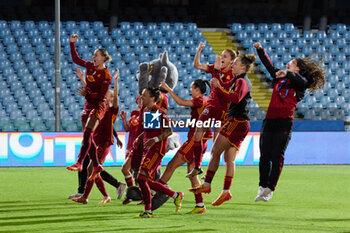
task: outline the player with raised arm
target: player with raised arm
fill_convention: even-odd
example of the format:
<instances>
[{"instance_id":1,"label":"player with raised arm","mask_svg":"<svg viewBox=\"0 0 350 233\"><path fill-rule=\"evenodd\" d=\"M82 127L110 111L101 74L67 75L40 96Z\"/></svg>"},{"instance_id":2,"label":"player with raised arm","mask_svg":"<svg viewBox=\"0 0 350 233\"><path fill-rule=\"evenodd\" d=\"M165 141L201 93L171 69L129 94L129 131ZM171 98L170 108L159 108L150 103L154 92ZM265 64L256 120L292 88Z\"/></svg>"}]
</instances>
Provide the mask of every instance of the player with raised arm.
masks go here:
<instances>
[{"instance_id":1,"label":"player with raised arm","mask_svg":"<svg viewBox=\"0 0 350 233\"><path fill-rule=\"evenodd\" d=\"M185 100L180 97L164 82L161 83L160 87L168 91L168 92L172 97L178 105L182 106L191 107L191 120L198 120L198 119L204 108L206 102L208 98L205 95L207 89L206 85L210 86L209 82L205 80L197 79L191 85L190 92L191 90L192 100ZM188 173L193 169L194 165L194 155L193 150L194 140L193 136L195 131L195 127L190 127L187 137L187 141L182 145L173 158L168 164L166 168L159 181L161 183L166 184L170 179L176 169L177 168L187 162ZM192 214L197 214L204 213L206 210L203 199L203 194L195 194L196 207L188 213ZM205 134L203 138L203 148L202 153L204 154L207 148L207 140L213 138L213 134L210 128ZM192 187L198 187L200 184L200 182L197 175L193 177L190 177L190 180Z\"/></svg>"},{"instance_id":2,"label":"player with raised arm","mask_svg":"<svg viewBox=\"0 0 350 233\"><path fill-rule=\"evenodd\" d=\"M103 164L107 156L110 152L110 146L114 144L113 131L113 126L116 119L118 115L119 110L118 95L118 86L119 70L117 69L114 76L115 82L114 91L109 91L107 94L107 102L108 104L106 112L100 123L96 129L93 136L97 147L96 149L90 149L89 153L93 153L97 150L97 156L100 164ZM103 182L103 178L99 175L98 175L93 179L87 182L84 194L81 197L72 199L73 201L86 204L87 203L89 194L95 182L104 197L100 203L107 203L111 200L106 190ZM116 187L117 189L117 198L120 199L124 191L126 185L117 181ZM80 90L80 94L84 96L86 94L84 89ZM89 175L92 171L91 162L88 169ZM83 87L85 86L83 82Z\"/></svg>"},{"instance_id":3,"label":"player with raised arm","mask_svg":"<svg viewBox=\"0 0 350 233\"><path fill-rule=\"evenodd\" d=\"M235 172L235 159L241 144L248 133L250 128L248 113L249 113L248 106L251 99L251 95L250 92L252 87L250 82L246 75L256 58L252 53L236 58L232 66L232 71L235 76L233 83L229 91L225 90L220 84L219 77L217 74L216 78L212 79L212 83L225 98L230 101L230 106L228 112L228 118L214 142L211 152L211 157L205 177L204 185L188 190L196 194L201 193L211 193L211 183L220 163L220 158L223 151L224 153L224 159L226 168L225 171L224 183L222 192L218 198L211 204L214 206L218 206L231 199L232 197L230 189ZM217 59L215 67L219 69L220 59Z\"/></svg>"},{"instance_id":4,"label":"player with raised arm","mask_svg":"<svg viewBox=\"0 0 350 233\"><path fill-rule=\"evenodd\" d=\"M105 49L96 49L93 56L93 62L84 60L79 57L75 47L75 43L78 39L78 35L72 35L70 39L71 54L73 62L86 68L86 92L85 96L86 102L84 108L85 114L82 115L82 122L86 122L84 129L82 146L76 163L67 167L68 170L77 171L82 171L82 163L90 150L90 146L92 149L96 146L91 147L91 145L95 143L92 136L94 131L103 117L106 109L105 98L112 80L112 77L108 69L105 64L105 62L110 61L111 57ZM103 169L101 165L98 163L97 156L97 152L93 153L90 153L93 169L92 173L89 178L91 180L95 178Z\"/></svg>"},{"instance_id":5,"label":"player with raised arm","mask_svg":"<svg viewBox=\"0 0 350 233\"><path fill-rule=\"evenodd\" d=\"M271 199L281 173L284 162L284 154L291 137L294 115L297 103L303 98L307 89L311 92L323 87L326 82L325 73L321 66L316 62L308 58L297 58L290 61L287 65L285 70L281 70L275 67L264 49L258 41L254 46L257 50L260 59L273 79L273 90L267 113L262 125L260 137L260 152L259 173L260 173L258 193L254 201L268 201Z\"/></svg>"},{"instance_id":6,"label":"player with raised arm","mask_svg":"<svg viewBox=\"0 0 350 233\"><path fill-rule=\"evenodd\" d=\"M200 63L200 55L202 50L205 46L204 43L200 43L198 47L197 52L194 59L194 67L196 68L212 74L212 77L219 75L218 79L221 85L224 89L228 91L232 84L234 77L231 67L235 58L239 55L234 51L230 49L225 49L222 53L220 57L221 61L220 67L215 68L213 64L212 65L204 64ZM229 101L225 99L223 95L219 92L215 86L211 85L211 91L207 102L199 118L200 121L204 122L209 120L214 121L219 121L223 123L226 117L227 112L229 104ZM194 136L194 145L195 167L185 177L192 177L199 174L203 173L201 167L202 157L202 152L203 148L202 141L204 135L209 128L204 127L197 127ZM216 129L214 133L214 140L215 140L217 133L220 129Z\"/></svg>"}]
</instances>

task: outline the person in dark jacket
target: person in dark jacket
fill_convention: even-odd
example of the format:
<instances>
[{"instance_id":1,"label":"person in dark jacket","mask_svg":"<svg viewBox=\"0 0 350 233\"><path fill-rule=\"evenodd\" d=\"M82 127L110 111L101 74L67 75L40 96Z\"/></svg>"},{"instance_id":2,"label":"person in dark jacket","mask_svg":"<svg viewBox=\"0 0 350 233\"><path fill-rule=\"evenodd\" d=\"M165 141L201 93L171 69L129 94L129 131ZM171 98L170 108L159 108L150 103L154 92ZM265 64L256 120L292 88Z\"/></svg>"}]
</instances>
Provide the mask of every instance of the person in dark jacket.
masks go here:
<instances>
[{"instance_id":1,"label":"person in dark jacket","mask_svg":"<svg viewBox=\"0 0 350 233\"><path fill-rule=\"evenodd\" d=\"M267 113L262 125L260 137L260 156L259 169L260 177L258 194L254 201L268 201L271 199L281 173L284 162L284 154L291 137L295 109L297 104L305 96L305 90L314 91L323 87L326 82L324 70L320 67L318 63L308 58L297 58L290 61L287 65L285 70L281 70L275 67L264 49L258 41L254 46L257 50L258 55L262 62L273 79L273 91Z\"/></svg>"}]
</instances>

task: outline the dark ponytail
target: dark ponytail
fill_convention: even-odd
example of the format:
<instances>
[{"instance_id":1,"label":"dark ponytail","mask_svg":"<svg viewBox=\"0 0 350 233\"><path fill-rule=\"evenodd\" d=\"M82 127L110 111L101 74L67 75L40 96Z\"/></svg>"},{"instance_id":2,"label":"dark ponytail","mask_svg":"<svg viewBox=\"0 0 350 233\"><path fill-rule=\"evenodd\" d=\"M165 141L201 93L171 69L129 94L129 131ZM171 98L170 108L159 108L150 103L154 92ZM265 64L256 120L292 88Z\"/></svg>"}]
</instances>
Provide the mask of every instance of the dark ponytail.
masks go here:
<instances>
[{"instance_id":1,"label":"dark ponytail","mask_svg":"<svg viewBox=\"0 0 350 233\"><path fill-rule=\"evenodd\" d=\"M193 84L195 88L199 88L201 93L204 94L205 94L207 89L206 85L208 85L210 89L210 84L208 80L196 79L198 80L193 81Z\"/></svg>"},{"instance_id":2,"label":"dark ponytail","mask_svg":"<svg viewBox=\"0 0 350 233\"><path fill-rule=\"evenodd\" d=\"M150 95L150 97L153 97L154 98L154 102L157 102L159 100L160 96L160 89L158 88L154 88L148 87L144 89L148 90L148 91Z\"/></svg>"}]
</instances>

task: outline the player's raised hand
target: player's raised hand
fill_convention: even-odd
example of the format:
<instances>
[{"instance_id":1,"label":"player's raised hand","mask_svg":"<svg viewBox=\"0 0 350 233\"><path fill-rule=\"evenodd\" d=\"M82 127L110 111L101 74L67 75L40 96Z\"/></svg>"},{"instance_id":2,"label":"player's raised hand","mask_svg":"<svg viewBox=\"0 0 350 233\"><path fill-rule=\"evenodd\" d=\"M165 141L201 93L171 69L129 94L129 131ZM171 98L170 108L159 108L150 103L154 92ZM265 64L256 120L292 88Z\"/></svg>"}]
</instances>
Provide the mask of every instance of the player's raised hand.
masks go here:
<instances>
[{"instance_id":1,"label":"player's raised hand","mask_svg":"<svg viewBox=\"0 0 350 233\"><path fill-rule=\"evenodd\" d=\"M218 79L216 78L212 78L210 81L211 84L214 85L215 89L216 88L221 85L220 84L220 83Z\"/></svg>"},{"instance_id":2,"label":"player's raised hand","mask_svg":"<svg viewBox=\"0 0 350 233\"><path fill-rule=\"evenodd\" d=\"M70 38L70 42L75 43L78 39L78 35L76 34L72 34Z\"/></svg>"},{"instance_id":3,"label":"player's raised hand","mask_svg":"<svg viewBox=\"0 0 350 233\"><path fill-rule=\"evenodd\" d=\"M280 70L276 72L276 77L278 78L282 78L286 77L287 73L287 72L283 70Z\"/></svg>"},{"instance_id":4,"label":"player's raised hand","mask_svg":"<svg viewBox=\"0 0 350 233\"><path fill-rule=\"evenodd\" d=\"M85 89L83 88L79 88L77 91L78 94L82 96L86 96L87 93Z\"/></svg>"},{"instance_id":5,"label":"player's raised hand","mask_svg":"<svg viewBox=\"0 0 350 233\"><path fill-rule=\"evenodd\" d=\"M222 61L221 56L217 56L214 64L214 68L217 70L220 70L221 68Z\"/></svg>"},{"instance_id":6,"label":"player's raised hand","mask_svg":"<svg viewBox=\"0 0 350 233\"><path fill-rule=\"evenodd\" d=\"M262 45L258 42L254 43L253 46L257 49L261 49L262 47Z\"/></svg>"},{"instance_id":7,"label":"player's raised hand","mask_svg":"<svg viewBox=\"0 0 350 233\"><path fill-rule=\"evenodd\" d=\"M85 72L78 68L75 73L76 73L77 76L81 79L83 79L85 75Z\"/></svg>"},{"instance_id":8,"label":"player's raised hand","mask_svg":"<svg viewBox=\"0 0 350 233\"><path fill-rule=\"evenodd\" d=\"M127 114L125 111L121 111L120 115L122 119L125 119Z\"/></svg>"},{"instance_id":9,"label":"player's raised hand","mask_svg":"<svg viewBox=\"0 0 350 233\"><path fill-rule=\"evenodd\" d=\"M171 90L171 88L163 81L162 81L159 86L159 88L161 88L167 91Z\"/></svg>"},{"instance_id":10,"label":"player's raised hand","mask_svg":"<svg viewBox=\"0 0 350 233\"><path fill-rule=\"evenodd\" d=\"M197 50L197 51L201 51L205 46L206 45L202 42L201 42L198 47Z\"/></svg>"},{"instance_id":11,"label":"player's raised hand","mask_svg":"<svg viewBox=\"0 0 350 233\"><path fill-rule=\"evenodd\" d=\"M119 75L120 73L118 68L117 68L115 73L114 76L115 81L117 81L119 77Z\"/></svg>"}]
</instances>

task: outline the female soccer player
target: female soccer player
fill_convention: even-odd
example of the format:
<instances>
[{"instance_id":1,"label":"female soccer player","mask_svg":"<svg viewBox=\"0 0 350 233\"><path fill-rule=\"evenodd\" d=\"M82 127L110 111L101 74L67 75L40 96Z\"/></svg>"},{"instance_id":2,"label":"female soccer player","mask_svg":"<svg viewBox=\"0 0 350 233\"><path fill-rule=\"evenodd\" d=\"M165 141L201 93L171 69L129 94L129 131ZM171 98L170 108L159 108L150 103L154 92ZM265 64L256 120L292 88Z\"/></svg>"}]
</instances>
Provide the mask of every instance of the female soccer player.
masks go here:
<instances>
[{"instance_id":1,"label":"female soccer player","mask_svg":"<svg viewBox=\"0 0 350 233\"><path fill-rule=\"evenodd\" d=\"M77 198L81 197L84 194L86 186L87 176L88 172L87 172L90 161L89 157L87 156L84 160L83 164L82 165L82 171L78 171L78 179L79 183L78 192L68 197L68 199ZM105 170L103 170L100 174L100 175L104 181L105 181L117 189L117 198L119 198L125 187L125 184L124 184L120 182ZM85 73L78 68L76 72L76 74L79 78L81 81L83 88L77 90L78 94L84 96L85 94L86 82L85 77ZM116 131L113 128L113 134L116 139L117 146L122 149L123 144L120 140ZM107 93L107 99L109 98L110 94ZM113 92L109 91L109 93L113 94ZM84 127L84 123L82 126Z\"/></svg>"},{"instance_id":2,"label":"female soccer player","mask_svg":"<svg viewBox=\"0 0 350 233\"><path fill-rule=\"evenodd\" d=\"M294 112L297 104L304 96L307 89L314 91L323 87L326 81L324 71L316 62L306 58L297 58L290 61L287 65L285 70L280 70L273 65L269 57L260 43L255 43L254 45L261 60L273 79L273 91L267 113L261 129L260 140L260 157L259 168L260 178L258 194L254 201L268 201L271 199L281 173L284 162L284 154L291 137L292 128L294 116Z\"/></svg>"},{"instance_id":3,"label":"female soccer player","mask_svg":"<svg viewBox=\"0 0 350 233\"><path fill-rule=\"evenodd\" d=\"M114 144L113 131L113 126L116 119L119 111L118 96L118 86L119 70L117 69L114 77L115 83L114 91L109 91L107 94L107 102L108 104L106 112L100 123L96 129L93 136L97 147L97 149L91 147L95 145L91 145L89 153L93 153L97 150L97 155L100 164L103 164L107 155L110 153L110 146ZM88 197L95 182L101 192L104 196L103 200L99 203L107 203L111 201L110 197L107 193L101 176L97 175L94 179L90 180L87 182L84 194L81 197L72 199L73 201L86 204L88 201ZM122 195L126 185L118 182L117 191L118 195L117 198L120 199ZM89 173L91 174L92 169L91 164L88 168ZM85 95L86 94L84 90L80 91L81 95Z\"/></svg>"},{"instance_id":4,"label":"female soccer player","mask_svg":"<svg viewBox=\"0 0 350 233\"><path fill-rule=\"evenodd\" d=\"M112 80L112 77L108 69L105 65L105 61L110 61L111 57L105 49L96 49L93 56L93 62L83 60L78 55L75 47L75 43L78 39L78 35L73 34L70 39L71 54L73 62L81 66L86 67L87 71L86 80L86 93L85 97L86 101L84 108L84 113L82 116L82 122L86 122L84 127L83 140L78 160L75 164L67 167L68 170L77 171L82 171L82 163L88 153L91 146L94 142L92 136L94 131L103 117L106 109L105 98ZM89 179L92 179L104 169L98 164L96 152L90 154L93 165L93 171Z\"/></svg>"},{"instance_id":5,"label":"female soccer player","mask_svg":"<svg viewBox=\"0 0 350 233\"><path fill-rule=\"evenodd\" d=\"M157 119L160 120L159 128L143 128L143 117L140 117L140 122L139 127L142 132L135 141L134 148L137 147L143 137L144 155L141 164L139 174L138 172L137 180L142 192L142 197L145 204L145 209L139 216L143 218L151 218L153 217L151 209L151 194L150 189L167 195L174 198L175 212L177 213L181 207L183 196L183 192L175 192L158 182L154 181L155 174L161 164L162 158L164 157L167 146L167 139L172 133L172 128L164 128L163 122L168 126L168 119L165 113L156 103L160 96L160 91L156 89L148 88L143 90L141 97L143 107L141 108L140 116L148 115L152 117L150 124Z\"/></svg>"},{"instance_id":6,"label":"female soccer player","mask_svg":"<svg viewBox=\"0 0 350 233\"><path fill-rule=\"evenodd\" d=\"M143 150L142 152L142 144L137 149L133 150L133 142L138 136L137 132L139 125L139 121L141 105L141 99L139 95L136 100L137 105L140 109L134 110L131 114L129 121L127 123L126 116L126 112L122 110L120 115L122 119L125 132L129 132L129 136L126 151L127 149L126 155L126 159L122 167L122 172L124 175L127 186L129 187L133 186L133 170L138 170L141 162ZM127 204L131 202L131 199L125 199L122 204Z\"/></svg>"},{"instance_id":7,"label":"female soccer player","mask_svg":"<svg viewBox=\"0 0 350 233\"><path fill-rule=\"evenodd\" d=\"M232 66L232 70L235 76L230 92L226 90L221 86L219 79L219 73L215 74L217 78L212 79L212 83L216 87L218 92L231 102L228 112L228 118L215 140L214 144L211 151L211 157L205 177L204 185L188 190L195 193L211 193L211 182L219 166L221 154L224 151L224 158L226 167L223 190L219 197L211 204L214 206L222 205L226 201L230 200L232 196L230 192L230 188L235 171L235 158L241 144L248 133L250 128L248 113L248 105L251 99L251 84L246 75L256 58L254 54L249 54L236 58ZM220 58L218 58L215 64L215 68L218 69L220 64Z\"/></svg>"},{"instance_id":8,"label":"female soccer player","mask_svg":"<svg viewBox=\"0 0 350 233\"><path fill-rule=\"evenodd\" d=\"M237 57L237 53L230 49L226 49L222 52L221 57L221 62L220 66L215 69L214 65L209 65L200 63L200 54L202 50L205 46L203 43L200 43L195 56L194 61L194 67L198 69L202 70L213 75L218 72L220 77L217 79L220 81L220 85L226 90L228 91L232 84L234 77L231 67L235 58ZM211 85L211 90L209 98L202 113L199 118L202 122L209 120L219 121L224 122L228 108L229 101L225 99L223 95L218 90L215 86ZM202 149L203 151L202 139L208 128L202 127L196 129L194 136L194 145L195 167L192 171L187 174L186 177L192 177L199 174L203 173L202 169L200 168L202 159ZM215 140L217 133L215 130L214 135Z\"/></svg>"},{"instance_id":9,"label":"female soccer player","mask_svg":"<svg viewBox=\"0 0 350 233\"><path fill-rule=\"evenodd\" d=\"M206 85L210 86L210 82L197 79L191 85L191 89L190 89L192 96L192 100L185 100L178 96L166 83L162 82L160 87L166 90L170 94L177 104L182 106L191 107L191 120L198 120L198 119L204 108L207 98L205 95L207 89ZM193 150L194 140L193 136L195 131L195 127L190 127L187 137L187 141L182 145L176 154L173 158L168 164L165 171L158 182L165 184L169 181L172 175L177 168L187 162L188 172L192 170L194 166L194 157ZM203 213L207 210L204 205L203 198L202 194L195 194L196 207L188 213L193 214L199 214ZM202 141L203 147L202 154L204 154L207 148L207 140L213 138L213 134L210 128L205 134ZM192 187L196 187L200 185L200 182L197 175L194 177L190 177Z\"/></svg>"}]
</instances>

